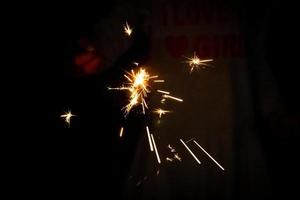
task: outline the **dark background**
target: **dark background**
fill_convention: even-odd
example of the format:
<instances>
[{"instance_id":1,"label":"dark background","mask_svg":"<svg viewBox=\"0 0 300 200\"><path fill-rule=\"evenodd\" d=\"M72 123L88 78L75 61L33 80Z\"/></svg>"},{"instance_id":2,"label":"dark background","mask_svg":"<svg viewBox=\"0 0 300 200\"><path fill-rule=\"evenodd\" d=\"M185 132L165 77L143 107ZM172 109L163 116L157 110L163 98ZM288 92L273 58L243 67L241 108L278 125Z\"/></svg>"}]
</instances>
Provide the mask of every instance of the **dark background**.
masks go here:
<instances>
[{"instance_id":1,"label":"dark background","mask_svg":"<svg viewBox=\"0 0 300 200\"><path fill-rule=\"evenodd\" d=\"M119 140L117 133L124 119L120 110L123 106L119 103L125 96L107 93L106 85L118 85L126 65L133 60L137 60L142 63L146 62L151 51L149 43L149 36L138 25L143 23L143 15L137 15L136 24L136 32L132 41L125 50L108 69L85 75L74 63L74 58L82 53L86 52L86 45L79 44L82 38L87 41L93 41L93 28L100 20L111 17L110 12L121 3L117 1L109 1L95 4L90 4L83 2L66 5L55 4L38 6L34 11L34 15L30 19L33 28L23 29L32 39L25 48L34 49L31 53L31 63L39 67L30 69L32 85L36 88L31 103L38 109L31 111L36 117L28 123L34 127L34 131L27 136L28 145L24 150L25 162L20 162L21 170L17 170L21 173L19 184L24 188L24 194L42 197L50 196L55 197L77 197L88 198L92 196L104 199L110 199L123 196L125 187L140 135L146 120L151 121L151 116L142 117L130 116L126 123L126 130L131 133L125 140ZM300 119L299 112L299 87L296 41L297 12L295 6L286 1L229 1L225 2L237 13L239 28L245 39L245 54L247 62L251 96L257 136L262 147L270 181L270 185L266 186L272 192L262 196L272 199L276 197L287 198L297 196L296 185L298 172L297 165L297 149ZM236 160L234 164L238 170L233 179L233 199L251 199L244 192L241 186L245 184L242 173L243 168L247 168L242 161ZM266 114L263 109L271 105L272 101L263 102L266 95L264 84L269 84L278 91L282 109ZM70 128L67 129L59 115L69 108L79 116L73 118ZM262 54L268 63L263 70L255 64ZM235 151L238 152L242 148L236 135ZM196 187L189 190L196 198L198 190ZM233 86L233 91L238 90L243 90L243 86ZM273 78L267 80L263 78L266 73ZM185 197L177 191L179 200ZM213 195L207 194L207 199L212 199ZM132 0L132 4L144 5ZM135 199L139 199L143 196L136 195ZM256 47L258 39L261 45Z\"/></svg>"}]
</instances>

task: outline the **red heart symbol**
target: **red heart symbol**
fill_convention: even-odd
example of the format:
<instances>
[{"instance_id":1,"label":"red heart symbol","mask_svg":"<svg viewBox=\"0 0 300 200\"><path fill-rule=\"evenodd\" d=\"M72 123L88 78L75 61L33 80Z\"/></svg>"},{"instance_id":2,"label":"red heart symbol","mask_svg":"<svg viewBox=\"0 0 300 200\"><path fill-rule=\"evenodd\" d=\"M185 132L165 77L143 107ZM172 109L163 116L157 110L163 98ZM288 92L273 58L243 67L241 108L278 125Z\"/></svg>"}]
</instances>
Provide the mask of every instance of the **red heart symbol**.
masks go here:
<instances>
[{"instance_id":1,"label":"red heart symbol","mask_svg":"<svg viewBox=\"0 0 300 200\"><path fill-rule=\"evenodd\" d=\"M165 44L168 51L172 56L177 58L183 56L187 50L188 48L188 40L187 36L183 35L179 35L181 36L167 36L165 40Z\"/></svg>"}]
</instances>

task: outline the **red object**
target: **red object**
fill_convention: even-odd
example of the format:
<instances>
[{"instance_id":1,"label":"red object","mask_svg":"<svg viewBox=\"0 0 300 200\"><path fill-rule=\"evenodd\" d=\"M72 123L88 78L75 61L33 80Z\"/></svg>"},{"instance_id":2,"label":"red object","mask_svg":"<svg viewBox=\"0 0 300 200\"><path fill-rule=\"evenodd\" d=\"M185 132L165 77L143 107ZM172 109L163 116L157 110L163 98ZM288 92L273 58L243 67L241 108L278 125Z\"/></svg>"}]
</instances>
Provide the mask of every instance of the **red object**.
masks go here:
<instances>
[{"instance_id":1,"label":"red object","mask_svg":"<svg viewBox=\"0 0 300 200\"><path fill-rule=\"evenodd\" d=\"M98 68L100 65L100 58L93 52L85 52L76 56L75 59L74 63L81 69L79 70L86 74L91 74L97 72Z\"/></svg>"}]
</instances>

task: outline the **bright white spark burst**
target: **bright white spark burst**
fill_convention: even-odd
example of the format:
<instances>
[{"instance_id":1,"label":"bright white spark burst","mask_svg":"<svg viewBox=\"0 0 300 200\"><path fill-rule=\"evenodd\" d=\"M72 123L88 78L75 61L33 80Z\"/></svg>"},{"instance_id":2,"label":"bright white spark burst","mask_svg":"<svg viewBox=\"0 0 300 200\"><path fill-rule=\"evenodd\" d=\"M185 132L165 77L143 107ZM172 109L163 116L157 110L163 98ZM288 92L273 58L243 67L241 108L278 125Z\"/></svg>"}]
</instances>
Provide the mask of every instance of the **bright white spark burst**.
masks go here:
<instances>
[{"instance_id":1,"label":"bright white spark burst","mask_svg":"<svg viewBox=\"0 0 300 200\"><path fill-rule=\"evenodd\" d=\"M127 116L132 109L134 107L138 105L142 105L143 114L145 114L145 109L149 109L145 99L147 96L147 94L151 92L150 89L150 81L153 79L157 78L159 76L151 76L145 69L141 68L139 68L136 74L134 70L131 70L130 74L128 71L124 76L128 81L125 85L127 85L117 88L107 88L110 90L126 90L130 92L129 103L123 108L125 111L125 116Z\"/></svg>"},{"instance_id":2,"label":"bright white spark burst","mask_svg":"<svg viewBox=\"0 0 300 200\"><path fill-rule=\"evenodd\" d=\"M65 118L65 123L69 124L68 125L69 128L70 126L71 121L71 117L76 116L77 115L74 115L70 112L72 111L67 111L69 112L65 112L65 114L60 115L60 117Z\"/></svg>"},{"instance_id":3,"label":"bright white spark burst","mask_svg":"<svg viewBox=\"0 0 300 200\"><path fill-rule=\"evenodd\" d=\"M124 28L124 32L129 36L132 34L133 28L130 27L127 21L126 20L126 24L122 27Z\"/></svg>"},{"instance_id":4,"label":"bright white spark burst","mask_svg":"<svg viewBox=\"0 0 300 200\"><path fill-rule=\"evenodd\" d=\"M213 59L209 59L201 60L196 54L196 53L195 51L193 57L184 57L188 60L184 62L188 63L191 68L190 72L191 72L196 68L208 66L207 62L209 62L213 61Z\"/></svg>"},{"instance_id":5,"label":"bright white spark burst","mask_svg":"<svg viewBox=\"0 0 300 200\"><path fill-rule=\"evenodd\" d=\"M160 109L162 108L159 108L154 111L154 112L159 115L159 118L161 118L161 116L167 113L171 112L171 111Z\"/></svg>"}]
</instances>

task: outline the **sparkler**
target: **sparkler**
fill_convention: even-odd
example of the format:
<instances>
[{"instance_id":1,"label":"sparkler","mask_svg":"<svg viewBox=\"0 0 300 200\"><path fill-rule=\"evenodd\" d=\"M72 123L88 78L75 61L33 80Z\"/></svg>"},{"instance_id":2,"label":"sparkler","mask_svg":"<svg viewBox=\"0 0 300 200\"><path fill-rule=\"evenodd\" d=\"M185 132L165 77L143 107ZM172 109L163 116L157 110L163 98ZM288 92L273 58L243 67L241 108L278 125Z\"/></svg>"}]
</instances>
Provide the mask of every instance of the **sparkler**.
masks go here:
<instances>
[{"instance_id":1,"label":"sparkler","mask_svg":"<svg viewBox=\"0 0 300 200\"><path fill-rule=\"evenodd\" d=\"M212 60L214 59L209 59L201 60L196 54L196 53L195 51L193 57L184 57L188 60L186 61L185 61L191 68L190 72L192 72L194 69L195 68L203 67L208 66L207 63L208 62L214 61Z\"/></svg>"},{"instance_id":2,"label":"sparkler","mask_svg":"<svg viewBox=\"0 0 300 200\"><path fill-rule=\"evenodd\" d=\"M147 102L146 104L145 97L146 99L148 93L150 93L150 81L153 79L157 78L159 76L151 76L145 69L141 68L140 67L136 74L135 70L131 70L130 74L128 71L124 76L128 82L124 85L120 87L116 88L114 88L108 87L109 90L125 90L129 91L130 94L129 99L129 103L123 108L125 111L125 116L127 116L132 109L134 107L139 104L141 105L143 110L143 114L145 114L145 109L148 109Z\"/></svg>"},{"instance_id":3,"label":"sparkler","mask_svg":"<svg viewBox=\"0 0 300 200\"><path fill-rule=\"evenodd\" d=\"M225 169L212 157L209 153L205 151L203 147L201 147L194 139L193 141L206 155L214 162L216 162L214 163L224 171Z\"/></svg>"},{"instance_id":4,"label":"sparkler","mask_svg":"<svg viewBox=\"0 0 300 200\"><path fill-rule=\"evenodd\" d=\"M196 161L200 164L202 163L198 160L198 159L194 154L184 142L181 138L180 140L185 147L190 153Z\"/></svg>"},{"instance_id":5,"label":"sparkler","mask_svg":"<svg viewBox=\"0 0 300 200\"><path fill-rule=\"evenodd\" d=\"M69 128L70 128L71 118L72 117L77 115L74 115L70 112L72 111L70 111L66 112L64 113L66 114L60 115L60 117L65 118L65 123L67 123Z\"/></svg>"},{"instance_id":6,"label":"sparkler","mask_svg":"<svg viewBox=\"0 0 300 200\"><path fill-rule=\"evenodd\" d=\"M131 112L133 108L139 105L142 107L142 111L145 116L146 112L146 109L150 109L149 108L146 102L148 94L151 92L151 83L162 83L165 81L161 79L156 79L159 77L156 75L154 76L149 74L144 68L138 68L136 71L132 70L130 72L126 72L124 75L127 81L120 87L113 88L108 86L108 90L112 90L127 91L129 94L129 102L126 106L122 108L125 117ZM147 135L149 143L150 150L155 152L159 165L161 162L160 158L155 141L153 136L150 132L148 126L146 126ZM182 99L176 97L170 96L170 92L162 90L155 90L159 93L162 93L163 98L161 102L162 104L165 100L165 98L170 98L182 102ZM160 119L162 115L172 111L160 109L159 108L153 111L158 114ZM121 127L120 134L121 138L123 134L123 130ZM138 63L132 63L137 66L138 66Z\"/></svg>"},{"instance_id":7,"label":"sparkler","mask_svg":"<svg viewBox=\"0 0 300 200\"><path fill-rule=\"evenodd\" d=\"M131 35L133 30L129 25L127 21L126 20L126 24L122 27L124 28L124 32L129 36Z\"/></svg>"},{"instance_id":8,"label":"sparkler","mask_svg":"<svg viewBox=\"0 0 300 200\"><path fill-rule=\"evenodd\" d=\"M160 82L165 80L161 80L155 79L159 77L157 76L153 76L148 73L144 68L139 68L137 72L133 70L131 70L130 74L128 71L124 76L127 80L127 81L123 86L115 88L109 87L108 86L108 90L124 90L129 92L130 93L129 98L129 103L123 108L125 111L125 118L133 108L134 107L141 104L142 108L143 114L145 114L145 109L148 109L148 106L145 99L146 99L147 95L151 92L150 88L150 84L152 81L155 82ZM162 90L155 90L158 92L163 94L162 97L171 99L182 102L183 100L179 98L170 95L169 96L170 92ZM170 111L159 109L153 112L155 112L159 114L160 117ZM162 101L160 102L162 103L166 100Z\"/></svg>"}]
</instances>

